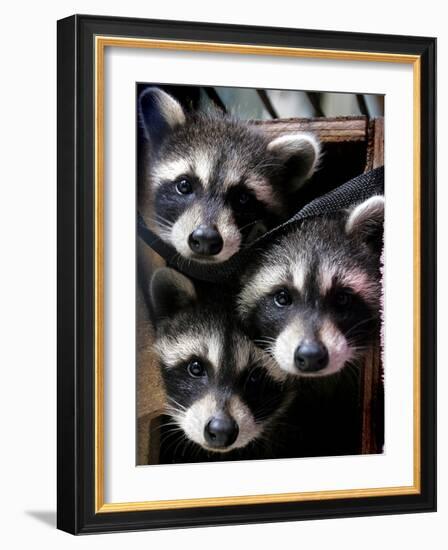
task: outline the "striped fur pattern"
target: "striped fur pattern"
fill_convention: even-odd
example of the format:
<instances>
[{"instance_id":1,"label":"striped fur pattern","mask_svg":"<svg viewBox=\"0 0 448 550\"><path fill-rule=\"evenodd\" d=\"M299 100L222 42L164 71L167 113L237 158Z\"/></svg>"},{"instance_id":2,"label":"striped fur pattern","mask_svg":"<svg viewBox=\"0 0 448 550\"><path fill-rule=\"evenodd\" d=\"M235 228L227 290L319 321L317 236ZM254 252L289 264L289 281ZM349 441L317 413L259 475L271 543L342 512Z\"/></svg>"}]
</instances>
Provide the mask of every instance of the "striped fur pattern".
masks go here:
<instances>
[{"instance_id":1,"label":"striped fur pattern","mask_svg":"<svg viewBox=\"0 0 448 550\"><path fill-rule=\"evenodd\" d=\"M378 337L381 288L379 253L381 249L384 211L384 196L374 196L349 210L324 217L318 217L303 221L301 225L271 244L244 274L237 302L239 314L248 332L256 343L268 353L283 372L298 376L321 377L336 373L349 364L357 363L373 339Z\"/></svg>"},{"instance_id":2,"label":"striped fur pattern","mask_svg":"<svg viewBox=\"0 0 448 550\"><path fill-rule=\"evenodd\" d=\"M139 97L139 116L148 144L143 164L141 190L143 210L142 214L147 224L166 242L172 245L183 259L204 262L225 262L244 246L289 216L288 198L315 172L321 146L313 135L301 133L269 139L254 127L215 111L200 113L186 112L176 100L158 88L147 88ZM220 236L220 245L210 254L192 247L190 237L199 227L211 227Z\"/></svg>"},{"instance_id":3,"label":"striped fur pattern","mask_svg":"<svg viewBox=\"0 0 448 550\"><path fill-rule=\"evenodd\" d=\"M215 296L208 300L199 296L191 282L182 275L169 268L161 268L154 273L151 285L151 294L154 309L159 318L155 345L159 359L168 402L168 411L176 430L180 430L185 441L211 453L226 453L243 449L265 438L292 401L292 390L283 373L277 369L273 361L254 345L239 328L228 307L229 301ZM210 421L224 416L236 425L237 437L227 445L210 446L205 431Z\"/></svg>"}]
</instances>

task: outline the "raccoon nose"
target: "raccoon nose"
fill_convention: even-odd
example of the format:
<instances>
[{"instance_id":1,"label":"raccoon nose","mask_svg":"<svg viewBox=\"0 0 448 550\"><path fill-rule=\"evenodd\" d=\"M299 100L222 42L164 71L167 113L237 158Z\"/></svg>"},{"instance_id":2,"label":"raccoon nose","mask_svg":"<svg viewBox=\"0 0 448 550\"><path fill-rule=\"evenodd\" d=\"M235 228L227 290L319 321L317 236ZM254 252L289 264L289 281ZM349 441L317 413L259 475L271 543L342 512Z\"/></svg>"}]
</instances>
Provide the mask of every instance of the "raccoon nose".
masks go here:
<instances>
[{"instance_id":1,"label":"raccoon nose","mask_svg":"<svg viewBox=\"0 0 448 550\"><path fill-rule=\"evenodd\" d=\"M229 415L220 415L214 417L209 421L204 430L204 436L208 445L215 448L226 448L236 441L239 430L238 426L234 420Z\"/></svg>"},{"instance_id":2,"label":"raccoon nose","mask_svg":"<svg viewBox=\"0 0 448 550\"><path fill-rule=\"evenodd\" d=\"M306 340L299 345L295 352L294 358L296 367L302 372L316 372L326 367L328 363L328 352L325 346L321 343L317 341L310 341Z\"/></svg>"},{"instance_id":3,"label":"raccoon nose","mask_svg":"<svg viewBox=\"0 0 448 550\"><path fill-rule=\"evenodd\" d=\"M219 254L223 247L223 241L220 234L214 226L201 225L194 230L189 236L188 241L191 250L197 254L210 256Z\"/></svg>"}]
</instances>

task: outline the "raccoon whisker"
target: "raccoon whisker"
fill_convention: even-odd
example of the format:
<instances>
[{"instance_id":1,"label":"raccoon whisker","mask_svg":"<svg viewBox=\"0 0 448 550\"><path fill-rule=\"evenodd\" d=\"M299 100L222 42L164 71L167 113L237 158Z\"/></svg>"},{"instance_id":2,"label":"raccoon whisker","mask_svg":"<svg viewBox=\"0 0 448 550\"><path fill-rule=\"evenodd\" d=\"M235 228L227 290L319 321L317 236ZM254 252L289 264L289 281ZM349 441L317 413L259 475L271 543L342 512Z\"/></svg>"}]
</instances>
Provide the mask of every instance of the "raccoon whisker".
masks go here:
<instances>
[{"instance_id":1,"label":"raccoon whisker","mask_svg":"<svg viewBox=\"0 0 448 550\"><path fill-rule=\"evenodd\" d=\"M345 339L347 340L347 342L350 347L351 350L360 350L364 351L370 348L369 344L360 344L357 341L356 337L349 337Z\"/></svg>"},{"instance_id":2,"label":"raccoon whisker","mask_svg":"<svg viewBox=\"0 0 448 550\"><path fill-rule=\"evenodd\" d=\"M165 447L164 449L166 453L178 440L178 438L182 436L182 432L179 428L179 430L174 430L165 435L164 433L162 438L160 444ZM170 441L171 442L167 445L168 441Z\"/></svg>"},{"instance_id":3,"label":"raccoon whisker","mask_svg":"<svg viewBox=\"0 0 448 550\"><path fill-rule=\"evenodd\" d=\"M350 379L353 383L357 384L359 381L359 369L356 368L355 364L348 361L344 366L339 372L339 378L341 378Z\"/></svg>"},{"instance_id":4,"label":"raccoon whisker","mask_svg":"<svg viewBox=\"0 0 448 550\"><path fill-rule=\"evenodd\" d=\"M170 397L168 397L167 401L165 405L165 406L169 408L173 408L173 407L177 409L186 410L186 408L182 404L178 402L174 399Z\"/></svg>"},{"instance_id":5,"label":"raccoon whisker","mask_svg":"<svg viewBox=\"0 0 448 550\"><path fill-rule=\"evenodd\" d=\"M154 218L152 217L148 217L148 220L156 225L158 225L168 230L172 229L174 223L164 219L164 218L157 216Z\"/></svg>"},{"instance_id":6,"label":"raccoon whisker","mask_svg":"<svg viewBox=\"0 0 448 550\"><path fill-rule=\"evenodd\" d=\"M174 402L175 403L167 403L165 404L165 408L168 413L181 413L181 415L184 415L186 411L185 407L178 403Z\"/></svg>"},{"instance_id":7,"label":"raccoon whisker","mask_svg":"<svg viewBox=\"0 0 448 550\"><path fill-rule=\"evenodd\" d=\"M273 349L272 344L275 344L275 340L270 341L262 339L258 339L260 340L254 340L254 344L261 346L263 352L268 352L266 353L271 354L273 353ZM261 359L258 359L257 362L261 361Z\"/></svg>"},{"instance_id":8,"label":"raccoon whisker","mask_svg":"<svg viewBox=\"0 0 448 550\"><path fill-rule=\"evenodd\" d=\"M186 436L185 437L183 443L184 446L182 450L182 456L184 457L187 451L189 451L188 452L192 458L196 458L199 456L201 448L197 443Z\"/></svg>"},{"instance_id":9,"label":"raccoon whisker","mask_svg":"<svg viewBox=\"0 0 448 550\"><path fill-rule=\"evenodd\" d=\"M240 248L241 250L250 248L253 244L256 241L252 240L251 241L244 243L240 246Z\"/></svg>"},{"instance_id":10,"label":"raccoon whisker","mask_svg":"<svg viewBox=\"0 0 448 550\"><path fill-rule=\"evenodd\" d=\"M173 441L170 441L170 444L163 451L167 452L174 448L174 446L178 447L179 442L182 442L185 437L184 431L180 430L178 434L170 434L168 439L172 439L173 435L177 435L177 437L175 437ZM174 451L172 454L175 455ZM165 444L166 440L166 438L164 442Z\"/></svg>"},{"instance_id":11,"label":"raccoon whisker","mask_svg":"<svg viewBox=\"0 0 448 550\"><path fill-rule=\"evenodd\" d=\"M257 417L256 422L261 423L259 422L264 422L269 419L270 419L271 415L271 411L260 411L262 412L257 412Z\"/></svg>"},{"instance_id":12,"label":"raccoon whisker","mask_svg":"<svg viewBox=\"0 0 448 550\"><path fill-rule=\"evenodd\" d=\"M178 431L182 430L178 422L175 421L174 418L170 417L169 421L162 422L160 426L157 427L157 429L162 429L166 427L170 427L167 433L168 433L172 431Z\"/></svg>"},{"instance_id":13,"label":"raccoon whisker","mask_svg":"<svg viewBox=\"0 0 448 550\"><path fill-rule=\"evenodd\" d=\"M161 215L155 212L154 217L150 217L151 220L162 224L162 223L170 227L174 226L174 222L169 220Z\"/></svg>"},{"instance_id":14,"label":"raccoon whisker","mask_svg":"<svg viewBox=\"0 0 448 550\"><path fill-rule=\"evenodd\" d=\"M192 440L185 436L184 443L184 447L182 452L182 456L184 456L187 449L191 449L190 448L196 452L196 443Z\"/></svg>"},{"instance_id":15,"label":"raccoon whisker","mask_svg":"<svg viewBox=\"0 0 448 550\"><path fill-rule=\"evenodd\" d=\"M183 270L184 268L188 268L188 267L191 262L190 258L186 258L176 251L171 258L169 263L175 262L178 263L180 269Z\"/></svg>"},{"instance_id":16,"label":"raccoon whisker","mask_svg":"<svg viewBox=\"0 0 448 550\"><path fill-rule=\"evenodd\" d=\"M165 226L161 224L156 224L158 227L157 231L161 239L162 238L164 240L169 241L170 236L172 228L168 226Z\"/></svg>"},{"instance_id":17,"label":"raccoon whisker","mask_svg":"<svg viewBox=\"0 0 448 550\"><path fill-rule=\"evenodd\" d=\"M272 441L262 433L258 436L258 437L251 441L246 447L247 448L251 448L252 451L258 447L262 452L266 454L270 451L272 451Z\"/></svg>"},{"instance_id":18,"label":"raccoon whisker","mask_svg":"<svg viewBox=\"0 0 448 550\"><path fill-rule=\"evenodd\" d=\"M193 451L192 456L193 459L198 459L200 456L203 449L202 447L193 441L190 441L190 445Z\"/></svg>"},{"instance_id":19,"label":"raccoon whisker","mask_svg":"<svg viewBox=\"0 0 448 550\"><path fill-rule=\"evenodd\" d=\"M183 446L181 454L182 457L185 457L186 451L193 445L191 445L193 442L187 438L183 441Z\"/></svg>"},{"instance_id":20,"label":"raccoon whisker","mask_svg":"<svg viewBox=\"0 0 448 550\"><path fill-rule=\"evenodd\" d=\"M192 459L196 460L197 462L202 461L200 457L201 457L201 453L203 453L204 449L199 445L193 441L191 439L188 444L190 448L191 446L192 452ZM207 456L211 456L209 452L207 452Z\"/></svg>"},{"instance_id":21,"label":"raccoon whisker","mask_svg":"<svg viewBox=\"0 0 448 550\"><path fill-rule=\"evenodd\" d=\"M159 228L158 232L159 236L162 240L169 241L170 237L170 230L162 228Z\"/></svg>"},{"instance_id":22,"label":"raccoon whisker","mask_svg":"<svg viewBox=\"0 0 448 550\"><path fill-rule=\"evenodd\" d=\"M353 344L351 344L348 340L348 345L353 356L354 361L355 360L359 359L361 355L365 353L369 348L368 346L357 346Z\"/></svg>"},{"instance_id":23,"label":"raccoon whisker","mask_svg":"<svg viewBox=\"0 0 448 550\"><path fill-rule=\"evenodd\" d=\"M173 226L173 224L170 224L166 223L156 220L149 220L153 222L154 222L155 225L157 225L166 230L171 230Z\"/></svg>"},{"instance_id":24,"label":"raccoon whisker","mask_svg":"<svg viewBox=\"0 0 448 550\"><path fill-rule=\"evenodd\" d=\"M170 405L173 404L180 409L184 410L185 412L187 409L187 407L186 407L173 398L172 397L168 397L168 402Z\"/></svg>"},{"instance_id":25,"label":"raccoon whisker","mask_svg":"<svg viewBox=\"0 0 448 550\"><path fill-rule=\"evenodd\" d=\"M170 420L162 423L154 428L154 431L159 431L163 429L168 426L175 426L176 429L180 429L179 425L175 420L170 417Z\"/></svg>"},{"instance_id":26,"label":"raccoon whisker","mask_svg":"<svg viewBox=\"0 0 448 550\"><path fill-rule=\"evenodd\" d=\"M264 348L263 347L263 351L264 355L275 361L275 357L273 349L268 346Z\"/></svg>"},{"instance_id":27,"label":"raccoon whisker","mask_svg":"<svg viewBox=\"0 0 448 550\"><path fill-rule=\"evenodd\" d=\"M175 433L170 433L165 437L161 438L160 443L160 447L162 451L163 448L163 452L167 453L178 440L179 436L179 434Z\"/></svg>"},{"instance_id":28,"label":"raccoon whisker","mask_svg":"<svg viewBox=\"0 0 448 550\"><path fill-rule=\"evenodd\" d=\"M348 360L345 365L345 368L347 368L359 373L360 369L360 365L356 358L351 359L353 360Z\"/></svg>"},{"instance_id":29,"label":"raccoon whisker","mask_svg":"<svg viewBox=\"0 0 448 550\"><path fill-rule=\"evenodd\" d=\"M155 214L155 219L164 223L170 226L174 225L174 222L171 221L159 214Z\"/></svg>"},{"instance_id":30,"label":"raccoon whisker","mask_svg":"<svg viewBox=\"0 0 448 550\"><path fill-rule=\"evenodd\" d=\"M270 344L275 343L276 339L272 337L264 337L262 338L254 339L254 343L257 344Z\"/></svg>"},{"instance_id":31,"label":"raccoon whisker","mask_svg":"<svg viewBox=\"0 0 448 550\"><path fill-rule=\"evenodd\" d=\"M274 359L275 359L274 351L272 347L266 347L268 348L264 348L264 350L268 355Z\"/></svg>"},{"instance_id":32,"label":"raccoon whisker","mask_svg":"<svg viewBox=\"0 0 448 550\"><path fill-rule=\"evenodd\" d=\"M263 220L259 219L254 221L253 221L245 225L238 229L242 232L245 229L262 221Z\"/></svg>"},{"instance_id":33,"label":"raccoon whisker","mask_svg":"<svg viewBox=\"0 0 448 550\"><path fill-rule=\"evenodd\" d=\"M188 258L186 258L179 254L180 255L178 255L181 261L180 260L180 265L184 268L189 266L191 264L191 260Z\"/></svg>"},{"instance_id":34,"label":"raccoon whisker","mask_svg":"<svg viewBox=\"0 0 448 550\"><path fill-rule=\"evenodd\" d=\"M182 417L185 413L185 410L181 408L178 408L174 406L170 405L166 405L165 408L165 410L166 414L170 414L169 415L174 417L175 415L180 413Z\"/></svg>"},{"instance_id":35,"label":"raccoon whisker","mask_svg":"<svg viewBox=\"0 0 448 550\"><path fill-rule=\"evenodd\" d=\"M171 409L165 413L170 417L171 426L172 425L176 424L179 428L180 427L180 423L183 418L185 418L185 414L184 412Z\"/></svg>"},{"instance_id":36,"label":"raccoon whisker","mask_svg":"<svg viewBox=\"0 0 448 550\"><path fill-rule=\"evenodd\" d=\"M167 431L162 433L164 442L165 441L171 436L174 434L178 434L180 430L179 426L174 426L176 427L172 427L166 430ZM166 423L165 425L164 425L158 428L166 428Z\"/></svg>"},{"instance_id":37,"label":"raccoon whisker","mask_svg":"<svg viewBox=\"0 0 448 550\"><path fill-rule=\"evenodd\" d=\"M275 417L272 416L272 410L267 408L256 412L257 413L257 417L256 422L265 422L269 420L274 420Z\"/></svg>"},{"instance_id":38,"label":"raccoon whisker","mask_svg":"<svg viewBox=\"0 0 448 550\"><path fill-rule=\"evenodd\" d=\"M249 443L253 447L260 447L265 454L265 455L272 456L274 447L274 445L278 445L278 441L273 438L271 429L267 428L268 429L263 430L259 436Z\"/></svg>"},{"instance_id":39,"label":"raccoon whisker","mask_svg":"<svg viewBox=\"0 0 448 550\"><path fill-rule=\"evenodd\" d=\"M273 349L270 347L272 346L272 342L254 341L254 343L258 346L262 348L262 351L266 352L268 348L269 349Z\"/></svg>"},{"instance_id":40,"label":"raccoon whisker","mask_svg":"<svg viewBox=\"0 0 448 550\"><path fill-rule=\"evenodd\" d=\"M263 403L263 407L257 410L256 413L257 422L262 421L272 417L272 411L270 408L270 406L278 401L278 397L276 396L272 397Z\"/></svg>"},{"instance_id":41,"label":"raccoon whisker","mask_svg":"<svg viewBox=\"0 0 448 550\"><path fill-rule=\"evenodd\" d=\"M173 421L178 423L178 420L177 422L176 417L178 418L183 417L185 416L185 412L182 410L177 409L173 408L166 408L165 413L171 417L172 419L173 417Z\"/></svg>"},{"instance_id":42,"label":"raccoon whisker","mask_svg":"<svg viewBox=\"0 0 448 550\"><path fill-rule=\"evenodd\" d=\"M345 333L345 337L347 338L349 334L353 332L353 330L366 323L376 320L376 317L371 317L360 321L353 326Z\"/></svg>"},{"instance_id":43,"label":"raccoon whisker","mask_svg":"<svg viewBox=\"0 0 448 550\"><path fill-rule=\"evenodd\" d=\"M348 341L351 350L353 355L352 361L360 362L365 354L371 349L371 346L367 345L363 346L357 346L355 341L353 344Z\"/></svg>"},{"instance_id":44,"label":"raccoon whisker","mask_svg":"<svg viewBox=\"0 0 448 550\"><path fill-rule=\"evenodd\" d=\"M182 434L182 436L173 451L173 454L175 457L176 453L176 452L180 446L180 445L185 444L188 439L185 435L186 434ZM184 457L185 449L184 447L182 454Z\"/></svg>"}]
</instances>

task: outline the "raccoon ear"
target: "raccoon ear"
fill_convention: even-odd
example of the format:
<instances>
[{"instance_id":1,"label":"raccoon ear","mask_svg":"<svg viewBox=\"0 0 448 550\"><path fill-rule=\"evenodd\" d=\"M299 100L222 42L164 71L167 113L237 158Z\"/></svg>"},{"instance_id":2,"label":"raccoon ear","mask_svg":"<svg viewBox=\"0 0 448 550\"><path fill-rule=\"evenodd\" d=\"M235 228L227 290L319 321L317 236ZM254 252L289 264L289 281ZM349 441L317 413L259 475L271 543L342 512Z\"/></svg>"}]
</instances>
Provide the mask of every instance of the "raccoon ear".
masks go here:
<instances>
[{"instance_id":1,"label":"raccoon ear","mask_svg":"<svg viewBox=\"0 0 448 550\"><path fill-rule=\"evenodd\" d=\"M365 241L374 248L378 250L381 248L383 231L385 201L384 196L373 196L354 207L349 213L345 226L346 233L349 235L359 235Z\"/></svg>"},{"instance_id":2,"label":"raccoon ear","mask_svg":"<svg viewBox=\"0 0 448 550\"><path fill-rule=\"evenodd\" d=\"M152 87L145 90L139 95L139 113L146 139L156 146L163 140L167 133L174 129L177 126L184 124L186 119L183 109L179 102L161 89Z\"/></svg>"},{"instance_id":3,"label":"raccoon ear","mask_svg":"<svg viewBox=\"0 0 448 550\"><path fill-rule=\"evenodd\" d=\"M170 317L193 303L196 299L196 292L192 283L188 278L176 271L170 268L159 268L154 273L151 279L150 286L150 294L151 304L157 319Z\"/></svg>"},{"instance_id":4,"label":"raccoon ear","mask_svg":"<svg viewBox=\"0 0 448 550\"><path fill-rule=\"evenodd\" d=\"M276 154L284 164L287 170L287 175L288 183L292 186L292 190L296 190L308 179L312 176L316 169L320 153L320 143L312 134L299 133L280 136L274 139L268 144L268 150Z\"/></svg>"}]
</instances>

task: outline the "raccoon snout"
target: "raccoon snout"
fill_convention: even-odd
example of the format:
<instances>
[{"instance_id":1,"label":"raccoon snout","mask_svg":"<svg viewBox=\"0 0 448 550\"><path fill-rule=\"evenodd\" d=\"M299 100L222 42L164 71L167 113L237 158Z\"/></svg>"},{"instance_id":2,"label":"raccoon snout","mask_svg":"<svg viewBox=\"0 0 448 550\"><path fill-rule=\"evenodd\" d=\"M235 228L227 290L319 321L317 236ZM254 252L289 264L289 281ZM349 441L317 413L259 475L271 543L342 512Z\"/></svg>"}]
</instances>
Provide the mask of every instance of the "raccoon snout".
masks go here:
<instances>
[{"instance_id":1,"label":"raccoon snout","mask_svg":"<svg viewBox=\"0 0 448 550\"><path fill-rule=\"evenodd\" d=\"M231 416L221 414L221 415L213 417L207 424L204 430L204 436L207 443L210 447L221 449L228 447L234 443L238 437L239 429L237 424Z\"/></svg>"},{"instance_id":2,"label":"raccoon snout","mask_svg":"<svg viewBox=\"0 0 448 550\"><path fill-rule=\"evenodd\" d=\"M223 240L216 227L212 226L200 225L189 235L188 242L190 248L194 253L206 256L216 255L220 253L223 247Z\"/></svg>"},{"instance_id":3,"label":"raccoon snout","mask_svg":"<svg viewBox=\"0 0 448 550\"><path fill-rule=\"evenodd\" d=\"M313 340L306 340L300 344L295 351L294 360L295 364L299 371L306 373L318 372L327 366L329 357L327 348L320 342Z\"/></svg>"}]
</instances>

